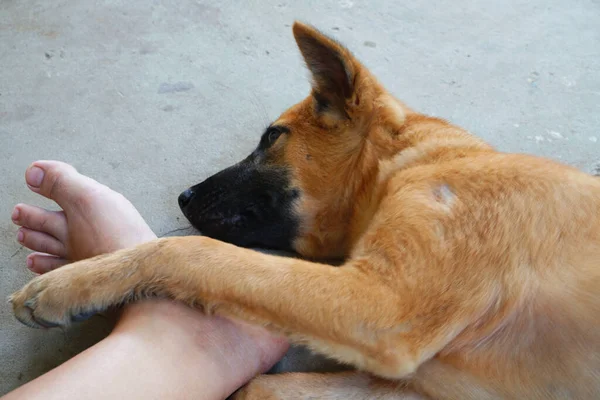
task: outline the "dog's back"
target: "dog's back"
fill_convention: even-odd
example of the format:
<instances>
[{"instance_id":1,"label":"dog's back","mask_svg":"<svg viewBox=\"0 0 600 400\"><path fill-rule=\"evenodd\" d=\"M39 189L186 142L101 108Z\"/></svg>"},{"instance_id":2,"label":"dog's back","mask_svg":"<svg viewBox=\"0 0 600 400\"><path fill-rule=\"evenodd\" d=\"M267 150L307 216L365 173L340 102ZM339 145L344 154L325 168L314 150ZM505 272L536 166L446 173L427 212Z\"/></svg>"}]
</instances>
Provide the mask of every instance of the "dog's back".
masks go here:
<instances>
[{"instance_id":1,"label":"dog's back","mask_svg":"<svg viewBox=\"0 0 600 400\"><path fill-rule=\"evenodd\" d=\"M437 273L450 273L456 278L450 291L465 291L464 298L473 297L471 304L487 303L485 311L430 361L417 370L414 382L434 398L491 398L598 398L600 394L598 382L600 335L597 325L600 315L600 301L597 293L600 282L600 182L595 178L570 168L541 159L520 155L485 154L478 156L400 171L389 184L404 188L407 181L418 182L421 174L423 185L444 185L445 194L434 200L447 207L447 219L442 208L434 220L438 225L424 240L439 244L434 259L440 260ZM481 293L469 292L475 287L481 288ZM472 285L471 280L480 281L482 285ZM453 254L446 258L444 248ZM426 258L430 264L432 254Z\"/></svg>"}]
</instances>

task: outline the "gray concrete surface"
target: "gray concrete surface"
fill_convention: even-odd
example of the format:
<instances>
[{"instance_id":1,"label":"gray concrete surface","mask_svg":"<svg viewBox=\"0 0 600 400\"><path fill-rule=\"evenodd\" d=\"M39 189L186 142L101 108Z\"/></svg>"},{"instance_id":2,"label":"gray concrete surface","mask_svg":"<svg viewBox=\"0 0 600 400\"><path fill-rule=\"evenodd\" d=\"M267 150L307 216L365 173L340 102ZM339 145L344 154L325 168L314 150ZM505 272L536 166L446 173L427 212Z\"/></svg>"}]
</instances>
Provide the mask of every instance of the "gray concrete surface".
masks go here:
<instances>
[{"instance_id":1,"label":"gray concrete surface","mask_svg":"<svg viewBox=\"0 0 600 400\"><path fill-rule=\"evenodd\" d=\"M295 18L307 21L346 43L395 94L422 111L444 117L462 125L506 151L535 153L564 161L591 172L600 158L600 3L596 0L530 0L393 2L348 0L330 1L148 1L0 0L0 269L0 298L4 298L32 277L23 266L27 251L14 242L16 231L8 215L16 202L50 205L27 190L22 174L29 163L39 158L62 159L128 196L159 235L187 225L178 211L176 196L182 189L244 156L252 149L265 125L287 106L302 98L310 87L289 27ZM99 340L109 329L100 317L66 331L34 331L16 323L7 304L0 300L0 395L35 377Z\"/></svg>"}]
</instances>

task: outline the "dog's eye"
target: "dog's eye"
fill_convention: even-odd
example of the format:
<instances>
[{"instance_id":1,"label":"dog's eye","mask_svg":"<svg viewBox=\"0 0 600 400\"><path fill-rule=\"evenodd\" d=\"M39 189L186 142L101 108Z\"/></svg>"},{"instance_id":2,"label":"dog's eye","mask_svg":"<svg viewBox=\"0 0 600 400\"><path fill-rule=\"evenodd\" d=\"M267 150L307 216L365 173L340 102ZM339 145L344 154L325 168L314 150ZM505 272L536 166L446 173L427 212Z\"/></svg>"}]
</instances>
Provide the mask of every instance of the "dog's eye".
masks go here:
<instances>
[{"instance_id":1,"label":"dog's eye","mask_svg":"<svg viewBox=\"0 0 600 400\"><path fill-rule=\"evenodd\" d=\"M280 130L273 128L271 129L270 129L267 136L269 144L271 145L278 139L282 132Z\"/></svg>"}]
</instances>

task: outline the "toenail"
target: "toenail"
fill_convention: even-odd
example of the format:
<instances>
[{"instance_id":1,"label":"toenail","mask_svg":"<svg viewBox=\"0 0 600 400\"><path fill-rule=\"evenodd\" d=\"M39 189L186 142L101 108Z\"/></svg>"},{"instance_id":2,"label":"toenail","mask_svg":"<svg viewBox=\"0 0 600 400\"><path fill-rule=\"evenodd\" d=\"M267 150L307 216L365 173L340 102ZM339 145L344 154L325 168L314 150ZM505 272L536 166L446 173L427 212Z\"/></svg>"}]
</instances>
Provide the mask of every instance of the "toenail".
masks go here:
<instances>
[{"instance_id":1,"label":"toenail","mask_svg":"<svg viewBox=\"0 0 600 400\"><path fill-rule=\"evenodd\" d=\"M27 172L27 176L26 177L27 183L31 186L35 188L39 188L40 187L44 177L45 171L40 168L36 166L32 166Z\"/></svg>"},{"instance_id":2,"label":"toenail","mask_svg":"<svg viewBox=\"0 0 600 400\"><path fill-rule=\"evenodd\" d=\"M28 268L32 268L33 266L33 259L29 257L26 260L26 264Z\"/></svg>"},{"instance_id":3,"label":"toenail","mask_svg":"<svg viewBox=\"0 0 600 400\"><path fill-rule=\"evenodd\" d=\"M24 236L24 234L22 230L19 230L17 234L17 238L18 242L23 242Z\"/></svg>"},{"instance_id":4,"label":"toenail","mask_svg":"<svg viewBox=\"0 0 600 400\"><path fill-rule=\"evenodd\" d=\"M11 219L14 221L18 221L20 216L20 210L18 208L14 208L12 215L11 214Z\"/></svg>"}]
</instances>

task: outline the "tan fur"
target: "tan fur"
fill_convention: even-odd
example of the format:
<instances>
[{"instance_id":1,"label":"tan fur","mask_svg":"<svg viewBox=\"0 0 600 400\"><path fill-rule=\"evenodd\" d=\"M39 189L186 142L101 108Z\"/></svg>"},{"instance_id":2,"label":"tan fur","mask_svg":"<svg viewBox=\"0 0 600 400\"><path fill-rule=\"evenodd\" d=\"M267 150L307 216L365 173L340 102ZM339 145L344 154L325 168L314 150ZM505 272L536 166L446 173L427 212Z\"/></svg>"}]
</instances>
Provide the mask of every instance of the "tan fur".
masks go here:
<instances>
[{"instance_id":1,"label":"tan fur","mask_svg":"<svg viewBox=\"0 0 600 400\"><path fill-rule=\"evenodd\" d=\"M235 400L249 400L253 399L272 400L285 399L312 400L316 399L325 400L361 400L365 399L376 400L428 400L427 398L409 389L404 382L392 382L376 378L363 373L351 372L345 372L336 374L292 373L280 375L265 375L255 379L235 394Z\"/></svg>"},{"instance_id":2,"label":"tan fur","mask_svg":"<svg viewBox=\"0 0 600 400\"><path fill-rule=\"evenodd\" d=\"M346 49L307 26L296 23L293 31L308 64L318 73L322 47L339 55L353 78L353 93L342 102L338 96L327 99L338 108L318 112L313 95L288 110L275 122L290 129L290 134L281 136L270 151L271 162L290 167L294 185L303 193L294 210L304 225L294 248L307 257L346 258L341 267L263 254L203 237L167 238L67 266L34 279L11 298L18 319L35 327L41 321L68 324L72 316L150 294L167 295L212 312L245 319L287 335L293 340L372 375L288 375L258 378L237 396L244 399L320 398L335 399L600 399L600 295L600 180L570 167L532 156L499 153L467 132L440 119L420 115L393 98ZM313 90L325 92L326 77L316 74ZM326 73L339 74L339 70L328 68Z\"/></svg>"}]
</instances>

